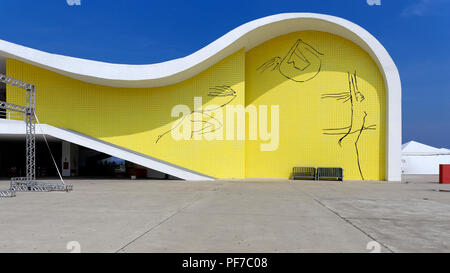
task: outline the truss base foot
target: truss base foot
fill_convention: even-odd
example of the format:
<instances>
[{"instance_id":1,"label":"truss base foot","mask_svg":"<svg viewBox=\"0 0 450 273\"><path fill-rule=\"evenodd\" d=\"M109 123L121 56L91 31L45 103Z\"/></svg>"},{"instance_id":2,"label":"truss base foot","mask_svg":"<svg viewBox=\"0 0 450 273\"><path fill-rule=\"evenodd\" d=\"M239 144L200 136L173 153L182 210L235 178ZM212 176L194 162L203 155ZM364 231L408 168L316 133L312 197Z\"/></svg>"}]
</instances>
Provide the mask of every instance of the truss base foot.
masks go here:
<instances>
[{"instance_id":1,"label":"truss base foot","mask_svg":"<svg viewBox=\"0 0 450 273\"><path fill-rule=\"evenodd\" d=\"M24 192L51 192L53 191L68 192L73 190L73 186L71 185L56 184L50 183L37 182L33 181L29 182L16 181L12 181L11 184L11 188L13 191Z\"/></svg>"},{"instance_id":2,"label":"truss base foot","mask_svg":"<svg viewBox=\"0 0 450 273\"><path fill-rule=\"evenodd\" d=\"M16 196L15 191L11 190L1 190L0 193L0 198L7 198L14 197Z\"/></svg>"}]
</instances>

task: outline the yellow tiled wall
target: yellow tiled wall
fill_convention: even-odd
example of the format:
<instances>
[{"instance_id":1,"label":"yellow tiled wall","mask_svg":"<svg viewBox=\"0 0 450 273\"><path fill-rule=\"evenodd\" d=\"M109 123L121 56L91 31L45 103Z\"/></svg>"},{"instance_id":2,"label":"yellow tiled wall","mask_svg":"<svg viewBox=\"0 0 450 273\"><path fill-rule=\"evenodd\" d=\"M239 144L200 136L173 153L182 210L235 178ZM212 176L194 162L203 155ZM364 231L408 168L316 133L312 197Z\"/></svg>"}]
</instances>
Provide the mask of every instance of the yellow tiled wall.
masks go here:
<instances>
[{"instance_id":1,"label":"yellow tiled wall","mask_svg":"<svg viewBox=\"0 0 450 273\"><path fill-rule=\"evenodd\" d=\"M362 180L361 172L365 180L384 180L385 152L385 95L383 79L376 64L365 51L350 41L328 33L313 31L303 31L278 37L262 44L246 53L246 105L279 105L280 119L280 142L278 150L270 152L264 152L260 150L261 141L246 141L246 177L266 177L289 178L293 166L330 167L343 167L345 179ZM349 84L349 72L352 79L356 70L358 90L365 97L361 102L348 100ZM268 67L263 65L277 57L281 63L281 71L274 66ZM364 129L358 139L364 116L367 112ZM339 145L339 139L345 136L353 120L351 131ZM288 56L291 49L297 49L292 57ZM294 63L299 69L295 70ZM342 128L338 130L325 130ZM357 150L359 154L359 167Z\"/></svg>"},{"instance_id":2,"label":"yellow tiled wall","mask_svg":"<svg viewBox=\"0 0 450 273\"><path fill-rule=\"evenodd\" d=\"M244 70L244 51L240 50L205 71L190 79L177 84L158 88L139 89L106 87L83 82L31 65L12 59L7 59L7 75L36 85L36 109L40 122L62 128L74 130L101 140L163 160L213 177L234 178L243 178L245 174L245 141L213 141L187 140L175 141L169 133L157 143L158 136L169 130L180 118L170 117L173 106L181 104L189 106L193 111L194 97L202 97L204 107L211 105L221 105L227 97L212 97L207 94L217 86L229 85L236 93L236 97L230 104L243 105L245 97ZM12 103L25 105L25 93L20 89L8 86L7 93L7 100Z\"/></svg>"},{"instance_id":3,"label":"yellow tiled wall","mask_svg":"<svg viewBox=\"0 0 450 273\"><path fill-rule=\"evenodd\" d=\"M343 167L345 179L383 180L385 159L385 95L383 79L375 63L366 52L350 41L328 33L312 31L304 31L277 37L247 52L240 50L196 76L178 84L156 88L114 88L86 83L12 59L7 59L7 75L36 85L37 113L41 122L62 128L66 128L217 178L289 178L293 166L334 167ZM259 106L279 106L279 146L275 151L262 151L260 145L268 141L256 140L205 140L174 140L168 133L157 142L159 136L180 122L180 118L170 117L174 105L184 104L193 109L194 97L202 97L204 107L215 105L221 106L230 101L230 95L211 97L211 88L229 86L237 95L228 105ZM25 96L22 90L7 86L7 99L10 103L25 104ZM226 132L227 126L224 120L222 131ZM247 134L250 125L246 122Z\"/></svg>"}]
</instances>

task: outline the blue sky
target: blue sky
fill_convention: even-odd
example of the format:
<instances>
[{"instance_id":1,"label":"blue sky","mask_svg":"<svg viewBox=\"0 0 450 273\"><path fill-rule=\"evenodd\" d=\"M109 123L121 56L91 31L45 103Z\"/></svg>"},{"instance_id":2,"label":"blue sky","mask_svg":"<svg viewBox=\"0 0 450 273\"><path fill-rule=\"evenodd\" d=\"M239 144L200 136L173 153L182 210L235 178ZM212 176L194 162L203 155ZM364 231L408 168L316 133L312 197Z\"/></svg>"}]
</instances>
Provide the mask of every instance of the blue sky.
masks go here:
<instances>
[{"instance_id":1,"label":"blue sky","mask_svg":"<svg viewBox=\"0 0 450 273\"><path fill-rule=\"evenodd\" d=\"M334 15L353 21L371 32L386 48L398 66L401 75L403 88L403 141L415 140L439 147L450 147L450 0L381 0L381 6L369 6L365 0L295 0L269 0L185 1L163 0L158 1L146 0L81 0L81 6L69 6L65 0L2 0L2 11L0 34L1 39L49 52L77 57L116 63L143 64L159 62L185 56L198 50L234 28L251 20L278 13L289 12L314 12Z\"/></svg>"}]
</instances>

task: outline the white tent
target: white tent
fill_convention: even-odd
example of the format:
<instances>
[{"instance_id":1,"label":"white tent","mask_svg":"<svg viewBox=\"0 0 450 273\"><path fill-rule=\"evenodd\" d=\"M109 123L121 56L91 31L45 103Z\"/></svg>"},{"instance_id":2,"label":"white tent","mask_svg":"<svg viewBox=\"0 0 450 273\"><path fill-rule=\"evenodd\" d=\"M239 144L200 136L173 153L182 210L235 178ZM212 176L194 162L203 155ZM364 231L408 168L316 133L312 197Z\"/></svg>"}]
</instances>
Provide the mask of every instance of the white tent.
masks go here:
<instances>
[{"instance_id":1,"label":"white tent","mask_svg":"<svg viewBox=\"0 0 450 273\"><path fill-rule=\"evenodd\" d=\"M402 145L402 174L432 174L436 175L439 174L439 164L450 164L450 150L443 148L440 149L420 143L413 141L411 141Z\"/></svg>"}]
</instances>

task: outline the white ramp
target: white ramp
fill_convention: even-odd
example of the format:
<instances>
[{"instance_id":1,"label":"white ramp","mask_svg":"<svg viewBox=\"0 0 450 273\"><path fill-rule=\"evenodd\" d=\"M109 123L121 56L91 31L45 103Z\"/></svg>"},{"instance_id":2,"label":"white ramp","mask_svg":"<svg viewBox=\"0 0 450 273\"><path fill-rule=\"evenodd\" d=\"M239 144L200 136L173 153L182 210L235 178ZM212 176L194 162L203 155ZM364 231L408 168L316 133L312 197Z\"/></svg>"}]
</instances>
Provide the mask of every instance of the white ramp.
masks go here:
<instances>
[{"instance_id":1,"label":"white ramp","mask_svg":"<svg viewBox=\"0 0 450 273\"><path fill-rule=\"evenodd\" d=\"M216 179L164 161L124 148L106 142L77 132L44 124L36 124L36 134L38 135L42 133L49 136L69 142L125 160L160 172L165 173L184 180L191 181L210 181ZM0 135L25 135L25 123L21 121L9 120L0 119Z\"/></svg>"}]
</instances>

